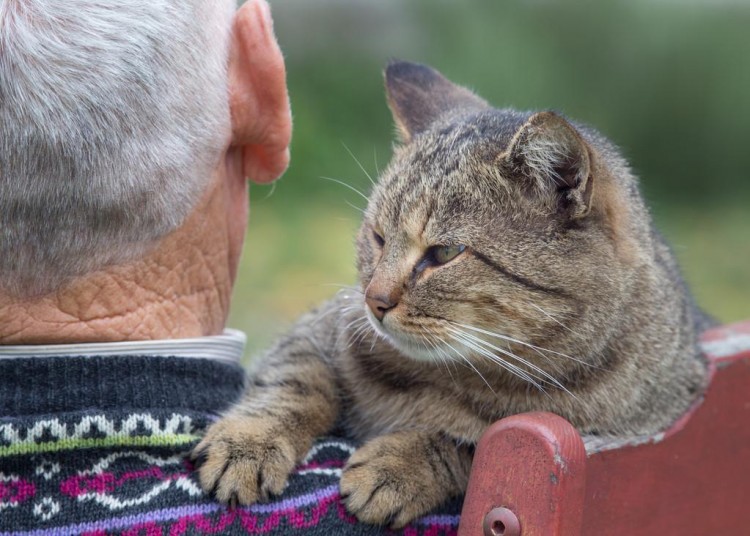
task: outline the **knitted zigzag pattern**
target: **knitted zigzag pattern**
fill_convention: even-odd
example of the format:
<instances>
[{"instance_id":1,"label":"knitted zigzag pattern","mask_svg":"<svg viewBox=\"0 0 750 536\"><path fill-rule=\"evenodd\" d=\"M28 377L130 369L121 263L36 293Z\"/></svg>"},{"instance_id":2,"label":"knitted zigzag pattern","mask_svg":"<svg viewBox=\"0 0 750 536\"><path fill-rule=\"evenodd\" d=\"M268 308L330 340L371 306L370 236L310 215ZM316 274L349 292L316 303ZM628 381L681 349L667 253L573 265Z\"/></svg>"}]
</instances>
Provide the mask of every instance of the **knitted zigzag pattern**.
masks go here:
<instances>
[{"instance_id":1,"label":"knitted zigzag pattern","mask_svg":"<svg viewBox=\"0 0 750 536\"><path fill-rule=\"evenodd\" d=\"M231 534L304 534L309 536L347 534L359 535L392 534L387 528L359 524L343 508L338 492L338 480L345 461L355 449L351 442L335 438L320 439L291 477L287 488L281 496L269 502L230 510L204 494L198 484L186 455L210 422L211 416L192 412L140 411L131 413L75 412L44 418L0 418L0 536L44 536L81 534L101 536L113 534L133 536ZM460 500L442 508L440 513L423 518L397 533L407 536L427 535L440 536L456 534Z\"/></svg>"}]
</instances>

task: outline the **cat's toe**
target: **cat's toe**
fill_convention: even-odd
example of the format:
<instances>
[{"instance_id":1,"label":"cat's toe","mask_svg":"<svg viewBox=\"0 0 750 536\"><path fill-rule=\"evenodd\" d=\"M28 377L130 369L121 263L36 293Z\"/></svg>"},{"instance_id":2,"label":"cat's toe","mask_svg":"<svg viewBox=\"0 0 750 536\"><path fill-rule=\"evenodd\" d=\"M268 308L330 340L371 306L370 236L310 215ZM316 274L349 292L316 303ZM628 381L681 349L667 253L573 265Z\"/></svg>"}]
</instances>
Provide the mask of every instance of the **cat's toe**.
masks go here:
<instances>
[{"instance_id":1,"label":"cat's toe","mask_svg":"<svg viewBox=\"0 0 750 536\"><path fill-rule=\"evenodd\" d=\"M354 515L362 522L382 525L395 524L396 520L402 512L403 508L402 498L387 479L374 474L366 468L362 467L344 472L340 483L341 493L348 511Z\"/></svg>"},{"instance_id":2,"label":"cat's toe","mask_svg":"<svg viewBox=\"0 0 750 536\"><path fill-rule=\"evenodd\" d=\"M362 522L381 525L388 525L394 528L400 528L427 512L432 505L424 502L424 493L420 492L421 486L408 471L403 473L402 460L373 459L368 462L358 461L349 465L344 469L340 483L340 493L348 511L354 515Z\"/></svg>"},{"instance_id":3,"label":"cat's toe","mask_svg":"<svg viewBox=\"0 0 750 536\"><path fill-rule=\"evenodd\" d=\"M202 488L222 503L247 505L281 493L288 477L295 465L294 449L282 434L278 433L277 427L262 419L246 417L230 417L221 420L209 428L204 438L194 450L192 455Z\"/></svg>"}]
</instances>

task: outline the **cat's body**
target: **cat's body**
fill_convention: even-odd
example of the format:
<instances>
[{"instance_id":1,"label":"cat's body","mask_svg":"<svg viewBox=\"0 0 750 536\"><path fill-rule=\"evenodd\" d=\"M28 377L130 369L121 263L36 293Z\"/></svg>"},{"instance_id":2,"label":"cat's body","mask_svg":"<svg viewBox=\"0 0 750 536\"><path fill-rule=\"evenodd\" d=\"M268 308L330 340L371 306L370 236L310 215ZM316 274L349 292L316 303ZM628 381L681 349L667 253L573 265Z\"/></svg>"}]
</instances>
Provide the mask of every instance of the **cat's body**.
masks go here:
<instances>
[{"instance_id":1,"label":"cat's body","mask_svg":"<svg viewBox=\"0 0 750 536\"><path fill-rule=\"evenodd\" d=\"M528 411L550 411L565 417L583 433L604 436L648 435L666 427L688 408L705 384L705 364L698 351L697 336L708 320L694 305L668 248L653 227L634 178L613 146L590 128L574 126L554 113L524 113L495 109L425 66L396 62L385 73L389 102L405 141L374 188L357 241L361 290L346 291L305 317L254 366L247 398L211 429L197 449L202 484L224 501L250 502L281 490L287 475L317 437L339 423L347 433L365 442L345 467L340 488L350 510L363 521L401 525L464 490L471 461L471 449L488 425L503 416Z\"/></svg>"}]
</instances>

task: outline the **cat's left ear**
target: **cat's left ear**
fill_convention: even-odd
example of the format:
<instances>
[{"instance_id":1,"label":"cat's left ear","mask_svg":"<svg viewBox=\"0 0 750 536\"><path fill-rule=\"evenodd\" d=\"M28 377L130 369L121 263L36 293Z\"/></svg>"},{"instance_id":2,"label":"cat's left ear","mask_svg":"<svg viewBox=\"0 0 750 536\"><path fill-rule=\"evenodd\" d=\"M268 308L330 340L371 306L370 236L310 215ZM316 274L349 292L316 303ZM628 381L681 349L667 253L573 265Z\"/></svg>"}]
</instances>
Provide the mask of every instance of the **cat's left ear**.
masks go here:
<instances>
[{"instance_id":1,"label":"cat's left ear","mask_svg":"<svg viewBox=\"0 0 750 536\"><path fill-rule=\"evenodd\" d=\"M470 112L487 108L488 103L467 89L448 80L442 74L428 66L404 61L392 61L386 68L384 73L387 99L402 140L407 143L419 133L427 130L441 117L448 113Z\"/></svg>"},{"instance_id":2,"label":"cat's left ear","mask_svg":"<svg viewBox=\"0 0 750 536\"><path fill-rule=\"evenodd\" d=\"M536 189L545 194L553 194L564 212L572 219L578 219L587 215L591 208L593 185L590 153L588 145L575 128L564 118L553 112L540 112L531 116L515 135L505 156L506 162L514 172L532 180Z\"/></svg>"}]
</instances>

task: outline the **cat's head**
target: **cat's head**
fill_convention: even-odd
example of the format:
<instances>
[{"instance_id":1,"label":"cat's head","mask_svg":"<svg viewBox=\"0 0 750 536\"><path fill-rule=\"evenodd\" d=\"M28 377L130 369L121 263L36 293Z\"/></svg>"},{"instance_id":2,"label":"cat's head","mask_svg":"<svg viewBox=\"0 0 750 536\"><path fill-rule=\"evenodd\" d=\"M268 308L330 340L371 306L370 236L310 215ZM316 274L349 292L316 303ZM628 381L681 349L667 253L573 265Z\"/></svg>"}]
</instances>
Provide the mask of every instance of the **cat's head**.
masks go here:
<instances>
[{"instance_id":1,"label":"cat's head","mask_svg":"<svg viewBox=\"0 0 750 536\"><path fill-rule=\"evenodd\" d=\"M478 363L499 356L516 367L521 363L503 352L532 363L545 363L558 352L567 354L581 345L596 345L595 331L608 328L607 315L621 303L628 255L627 211L614 175L629 174L607 143L589 130L584 131L554 112L532 113L493 108L467 89L457 86L429 67L399 61L388 66L385 75L387 98L403 142L372 192L357 241L360 282L365 292L367 313L375 329L410 358L435 360L464 357Z\"/></svg>"}]
</instances>

